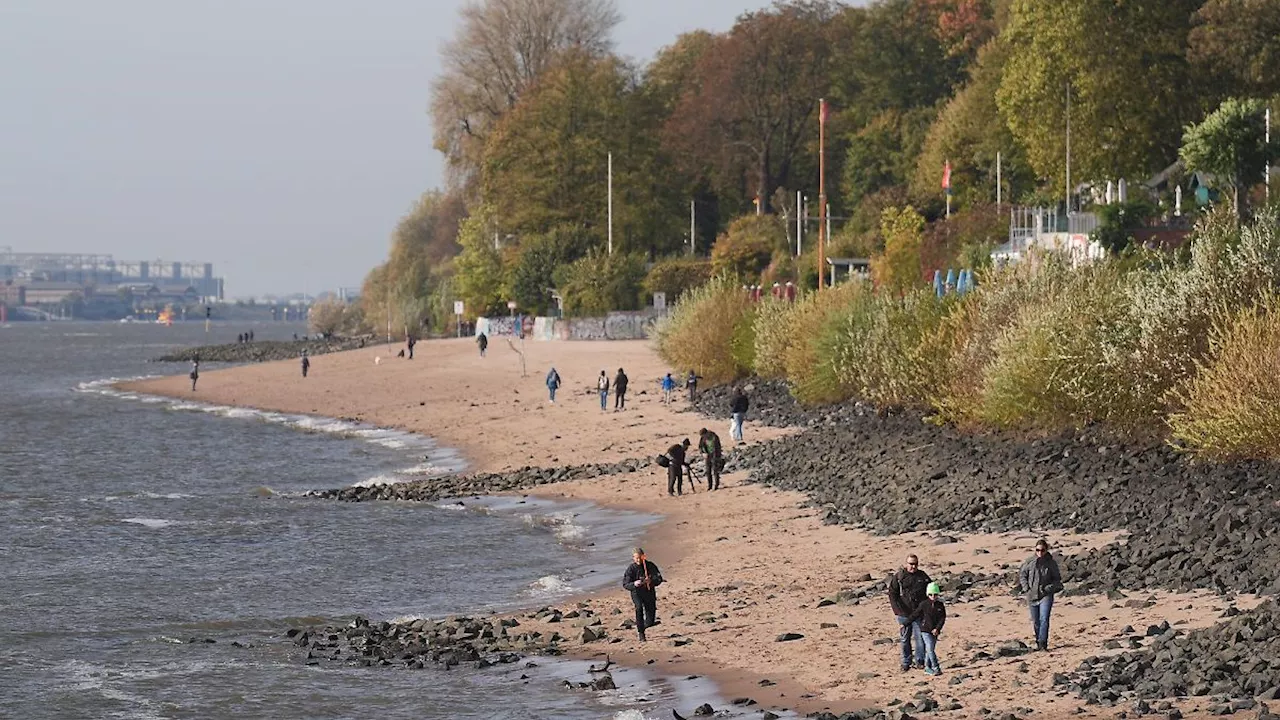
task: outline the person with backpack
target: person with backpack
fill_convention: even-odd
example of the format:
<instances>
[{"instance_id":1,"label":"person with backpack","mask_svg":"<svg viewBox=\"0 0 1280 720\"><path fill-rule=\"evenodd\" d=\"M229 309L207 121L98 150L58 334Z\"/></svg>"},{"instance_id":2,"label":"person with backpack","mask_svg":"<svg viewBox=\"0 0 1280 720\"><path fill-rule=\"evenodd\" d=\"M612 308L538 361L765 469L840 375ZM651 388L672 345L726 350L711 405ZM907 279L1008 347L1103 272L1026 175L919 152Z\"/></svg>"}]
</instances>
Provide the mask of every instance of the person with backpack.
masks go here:
<instances>
[{"instance_id":1,"label":"person with backpack","mask_svg":"<svg viewBox=\"0 0 1280 720\"><path fill-rule=\"evenodd\" d=\"M625 395L629 379L620 366L614 380L615 406L615 411L617 411L625 409Z\"/></svg>"},{"instance_id":2,"label":"person with backpack","mask_svg":"<svg viewBox=\"0 0 1280 720\"><path fill-rule=\"evenodd\" d=\"M668 494L671 496L683 494L683 475L684 468L689 467L687 456L687 450L691 443L686 437L681 443L675 444L668 449L666 456L669 460L667 467L668 475ZM691 489L693 487L691 478Z\"/></svg>"},{"instance_id":3,"label":"person with backpack","mask_svg":"<svg viewBox=\"0 0 1280 720\"><path fill-rule=\"evenodd\" d=\"M556 391L562 384L560 376L553 366L546 377L546 385L549 391L549 397L551 404L555 404L555 399Z\"/></svg>"},{"instance_id":4,"label":"person with backpack","mask_svg":"<svg viewBox=\"0 0 1280 720\"><path fill-rule=\"evenodd\" d=\"M703 427L700 431L700 440L698 446L699 451L703 453L706 467L708 490L719 490L721 467L723 463L721 441L717 434Z\"/></svg>"},{"instance_id":5,"label":"person with backpack","mask_svg":"<svg viewBox=\"0 0 1280 720\"><path fill-rule=\"evenodd\" d=\"M606 371L602 369L598 379L598 389L600 400L601 412L606 411L610 385L610 382L606 374Z\"/></svg>"},{"instance_id":6,"label":"person with backpack","mask_svg":"<svg viewBox=\"0 0 1280 720\"><path fill-rule=\"evenodd\" d=\"M656 616L656 589L664 580L658 567L647 559L643 548L637 547L633 549L632 563L624 573L623 587L630 592L635 611L635 624L640 642L646 640L646 629L659 624Z\"/></svg>"},{"instance_id":7,"label":"person with backpack","mask_svg":"<svg viewBox=\"0 0 1280 720\"><path fill-rule=\"evenodd\" d=\"M1040 539L1035 545L1034 555L1026 560L1020 569L1019 578L1021 589L1026 598L1038 651L1048 651L1050 619L1056 593L1063 591L1062 577L1058 566L1050 551L1046 540Z\"/></svg>"},{"instance_id":8,"label":"person with backpack","mask_svg":"<svg viewBox=\"0 0 1280 720\"><path fill-rule=\"evenodd\" d=\"M911 670L913 657L917 666L924 666L925 658L925 650L920 620L912 620L913 613L927 598L927 588L932 579L921 569L916 555L912 554L907 557L903 568L891 576L888 586L888 598L900 629L901 669L905 672Z\"/></svg>"},{"instance_id":9,"label":"person with backpack","mask_svg":"<svg viewBox=\"0 0 1280 720\"><path fill-rule=\"evenodd\" d=\"M936 676L941 674L940 664L936 652L937 639L946 621L946 609L940 598L941 592L939 583L931 582L926 587L926 598L909 617L910 623L919 624L922 643L924 650L924 669L926 674Z\"/></svg>"}]
</instances>

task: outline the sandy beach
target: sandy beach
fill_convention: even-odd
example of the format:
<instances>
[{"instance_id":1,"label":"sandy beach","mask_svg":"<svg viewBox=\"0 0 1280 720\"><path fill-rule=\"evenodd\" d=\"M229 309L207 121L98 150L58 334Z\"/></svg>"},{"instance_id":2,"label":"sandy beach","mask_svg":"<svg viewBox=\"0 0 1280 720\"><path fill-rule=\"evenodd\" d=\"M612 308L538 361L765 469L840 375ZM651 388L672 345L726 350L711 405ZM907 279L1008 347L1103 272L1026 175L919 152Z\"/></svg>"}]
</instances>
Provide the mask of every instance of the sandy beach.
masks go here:
<instances>
[{"instance_id":1,"label":"sandy beach","mask_svg":"<svg viewBox=\"0 0 1280 720\"><path fill-rule=\"evenodd\" d=\"M1074 670L1083 658L1104 653L1103 645L1165 621L1184 631L1216 623L1228 601L1208 592L1128 592L1128 600L1098 595L1060 597L1053 613L1053 652L1000 657L999 646L1017 640L1033 645L1026 608L1006 587L966 593L967 602L952 603L939 649L944 674L937 678L898 670L897 627L882 592L858 593L884 579L913 551L934 578L1007 572L1028 557L1036 537L1048 537L1069 577L1071 553L1125 539L1113 533L1086 535L1065 532L956 535L945 541L929 531L885 537L821 522L819 510L806 506L804 495L746 483L743 474L726 475L723 490L666 497L665 477L655 468L640 473L538 487L534 494L662 514L665 518L642 541L669 581L659 590L658 625L643 645L619 625L632 615L629 598L619 586L580 600L604 615L612 644L597 642L574 649L585 658L607 653L614 661L655 667L672 675L711 674L729 697L750 697L762 705L839 712L870 706L888 708L928 690L949 717L981 717L988 713L1041 717L1113 717L1117 709L1093 706L1053 685L1053 675ZM311 376L303 380L296 360L204 372L194 394L184 375L130 383L126 390L262 409L345 418L422 433L460 451L473 470L500 471L520 467L615 461L654 454L709 425L727 441L728 428L691 410L684 399L663 405L658 381L668 369L645 342L525 343L526 375L522 377L520 357L500 338L481 359L472 339L421 342L412 362L383 346L312 358ZM632 379L625 412L601 411L594 385L602 368L611 379L621 366ZM549 403L543 377L553 364L565 381L554 405ZM788 432L747 424L747 441L763 442ZM1235 597L1237 608L1251 608L1256 598ZM1178 706L1190 716L1199 706L1188 702ZM618 558L619 578L630 558ZM785 632L804 637L779 642Z\"/></svg>"}]
</instances>

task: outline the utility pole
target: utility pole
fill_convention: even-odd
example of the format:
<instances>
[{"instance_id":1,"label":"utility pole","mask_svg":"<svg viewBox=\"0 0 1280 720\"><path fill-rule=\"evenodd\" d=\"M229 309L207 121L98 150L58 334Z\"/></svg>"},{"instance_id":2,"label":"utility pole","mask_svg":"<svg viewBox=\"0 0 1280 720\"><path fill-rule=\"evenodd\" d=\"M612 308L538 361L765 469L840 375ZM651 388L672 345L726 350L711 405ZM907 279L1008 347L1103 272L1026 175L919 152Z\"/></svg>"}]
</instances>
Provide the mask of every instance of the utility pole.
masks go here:
<instances>
[{"instance_id":1,"label":"utility pole","mask_svg":"<svg viewBox=\"0 0 1280 720\"><path fill-rule=\"evenodd\" d=\"M797 191L796 220L796 256L799 257L802 253L803 214L803 204L801 191Z\"/></svg>"},{"instance_id":2,"label":"utility pole","mask_svg":"<svg viewBox=\"0 0 1280 720\"><path fill-rule=\"evenodd\" d=\"M607 250L609 255L612 255L613 245L613 214L612 191L612 153L608 153L608 231Z\"/></svg>"},{"instance_id":3,"label":"utility pole","mask_svg":"<svg viewBox=\"0 0 1280 720\"><path fill-rule=\"evenodd\" d=\"M689 252L690 255L694 255L696 251L695 247L696 219L695 200L690 200L690 219Z\"/></svg>"},{"instance_id":4,"label":"utility pole","mask_svg":"<svg viewBox=\"0 0 1280 720\"><path fill-rule=\"evenodd\" d=\"M1001 205L1002 199L1002 191L1001 154L998 150L996 159L997 181L997 196L996 200L997 210L998 212Z\"/></svg>"},{"instance_id":5,"label":"utility pole","mask_svg":"<svg viewBox=\"0 0 1280 720\"><path fill-rule=\"evenodd\" d=\"M1271 160L1268 153L1264 170L1264 176L1266 196L1265 196L1268 203L1270 198L1270 168ZM1269 149L1270 142L1270 106L1265 110L1265 142Z\"/></svg>"},{"instance_id":6,"label":"utility pole","mask_svg":"<svg viewBox=\"0 0 1280 720\"><path fill-rule=\"evenodd\" d=\"M819 291L824 288L825 242L824 227L826 223L827 205L825 190L825 132L828 115L828 106L824 97L820 102L820 171L819 208L822 215L819 221L817 264L818 287Z\"/></svg>"},{"instance_id":7,"label":"utility pole","mask_svg":"<svg viewBox=\"0 0 1280 720\"><path fill-rule=\"evenodd\" d=\"M1071 104L1070 85L1069 80L1066 85L1066 160L1065 205L1068 218L1071 211L1071 160L1070 127L1070 108Z\"/></svg>"}]
</instances>

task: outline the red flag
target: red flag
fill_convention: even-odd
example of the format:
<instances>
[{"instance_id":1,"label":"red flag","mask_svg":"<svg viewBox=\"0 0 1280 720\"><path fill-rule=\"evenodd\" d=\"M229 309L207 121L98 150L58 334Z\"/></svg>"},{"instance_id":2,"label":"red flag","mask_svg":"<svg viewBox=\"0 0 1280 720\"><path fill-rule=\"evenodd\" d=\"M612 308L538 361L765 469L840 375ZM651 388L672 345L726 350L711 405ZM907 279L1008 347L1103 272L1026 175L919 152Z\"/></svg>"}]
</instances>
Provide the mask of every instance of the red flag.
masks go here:
<instances>
[{"instance_id":1,"label":"red flag","mask_svg":"<svg viewBox=\"0 0 1280 720\"><path fill-rule=\"evenodd\" d=\"M828 122L830 114L829 105L825 99L820 99L820 122L823 126Z\"/></svg>"},{"instance_id":2,"label":"red flag","mask_svg":"<svg viewBox=\"0 0 1280 720\"><path fill-rule=\"evenodd\" d=\"M944 171L942 181L942 188L945 190L951 190L951 168L948 160L944 165Z\"/></svg>"}]
</instances>

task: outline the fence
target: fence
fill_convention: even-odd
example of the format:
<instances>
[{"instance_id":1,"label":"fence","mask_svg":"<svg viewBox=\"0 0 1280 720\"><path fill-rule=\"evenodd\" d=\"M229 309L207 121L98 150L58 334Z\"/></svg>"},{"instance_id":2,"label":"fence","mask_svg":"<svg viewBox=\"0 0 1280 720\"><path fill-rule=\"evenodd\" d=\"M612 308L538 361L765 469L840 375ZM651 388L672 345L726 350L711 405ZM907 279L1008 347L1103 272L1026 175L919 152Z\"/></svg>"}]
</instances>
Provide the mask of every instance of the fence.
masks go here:
<instances>
[{"instance_id":1,"label":"fence","mask_svg":"<svg viewBox=\"0 0 1280 720\"><path fill-rule=\"evenodd\" d=\"M475 334L484 333L489 336L516 335L516 322L520 320L523 336L527 339L544 341L555 340L631 340L647 338L651 327L661 317L666 314L665 310L648 309L643 311L625 312L613 312L601 317L574 318L536 317L509 317L479 318L475 324Z\"/></svg>"}]
</instances>

